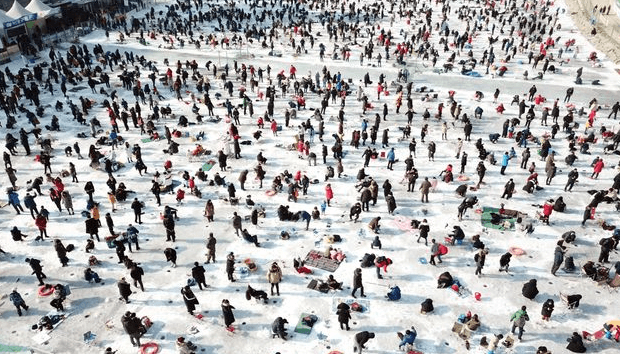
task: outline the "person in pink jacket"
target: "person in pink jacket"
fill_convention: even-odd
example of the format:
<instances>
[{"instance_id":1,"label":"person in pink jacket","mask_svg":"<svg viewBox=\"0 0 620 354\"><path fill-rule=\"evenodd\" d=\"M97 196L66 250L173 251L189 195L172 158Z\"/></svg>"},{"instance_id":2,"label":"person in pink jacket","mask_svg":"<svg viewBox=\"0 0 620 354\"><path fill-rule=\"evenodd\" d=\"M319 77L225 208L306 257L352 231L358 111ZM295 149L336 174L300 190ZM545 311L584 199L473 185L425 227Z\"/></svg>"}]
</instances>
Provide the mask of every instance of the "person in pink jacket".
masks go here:
<instances>
[{"instance_id":1,"label":"person in pink jacket","mask_svg":"<svg viewBox=\"0 0 620 354\"><path fill-rule=\"evenodd\" d=\"M591 178L597 179L604 166L604 164L603 159L599 159L594 166L594 168Z\"/></svg>"},{"instance_id":2,"label":"person in pink jacket","mask_svg":"<svg viewBox=\"0 0 620 354\"><path fill-rule=\"evenodd\" d=\"M333 192L330 184L327 184L325 188L325 194L328 207L329 205L330 207L330 201L333 197Z\"/></svg>"}]
</instances>

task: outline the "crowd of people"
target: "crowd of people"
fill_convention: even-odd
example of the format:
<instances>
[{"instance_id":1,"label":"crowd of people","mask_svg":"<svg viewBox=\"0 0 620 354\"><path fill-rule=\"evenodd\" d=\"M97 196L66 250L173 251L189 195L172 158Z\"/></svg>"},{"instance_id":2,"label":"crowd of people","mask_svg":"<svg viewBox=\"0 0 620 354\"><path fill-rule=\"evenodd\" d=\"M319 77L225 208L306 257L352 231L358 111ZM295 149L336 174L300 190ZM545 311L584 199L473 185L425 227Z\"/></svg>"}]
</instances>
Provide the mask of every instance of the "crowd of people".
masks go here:
<instances>
[{"instance_id":1,"label":"crowd of people","mask_svg":"<svg viewBox=\"0 0 620 354\"><path fill-rule=\"evenodd\" d=\"M216 247L242 241L260 249L269 237L260 227L262 218L273 218L276 224L304 222L306 230L325 228L326 212L350 209L350 215L329 225L349 227L365 216L373 242L371 248L384 251L379 236L400 211L424 208L455 193L463 200L457 208L443 212L459 215L445 243L440 223L410 220L418 241L406 244L429 254L429 266L442 266L448 248L472 241L476 276L483 277L485 265L496 255L500 270L507 273L512 253L495 254L467 226L467 210L500 197L510 204L519 184L537 207L516 214L500 205L490 223L532 234L535 225L554 225L554 213L564 213L567 208L584 208L582 226L594 224L596 209L620 210L618 161L620 133L610 126L620 107L615 97L573 97L574 87L567 87L564 100L550 98L555 89L543 84L546 77L560 73L560 66L583 62L573 38L563 38L561 8L549 2L509 1L469 6L463 3L416 1L361 3L247 1L238 7L198 0L142 9L128 18L102 12L95 17L108 42L45 49L45 56L30 66L7 65L0 75L0 104L6 116L4 157L7 201L16 214L2 223L14 243L29 242L23 215L30 215L39 234L33 242L43 244L51 238L60 267L82 266L85 282L99 284L107 273L127 272L132 282L121 276L116 283L121 302L129 303L135 288L150 292L148 269L129 257L156 251L144 246L147 235L167 235L163 255L173 268L188 263L192 281L180 288L179 300L193 317L200 300L190 287L209 289L205 273L236 283L239 265L236 252L227 252L223 274L215 274ZM407 63L420 60L430 71L493 78L487 97L477 89L473 98L454 91L436 93L427 86L415 85L408 75ZM599 259L583 269L596 282L617 287L620 265L615 258L620 235L611 224L602 223ZM195 215L204 215L206 225L217 224L205 239L207 259L189 259L175 247L196 237L175 230L192 224ZM67 286L46 284L41 258L30 248L19 248L14 254L26 260L41 287L53 288L51 306L63 313ZM576 267L567 252L578 239L578 230L565 233L547 257L553 263L550 274ZM215 65L214 51L244 47L266 52L274 61L253 56ZM128 311L121 322L135 347L147 329L136 314ZM265 277L272 297L281 296L282 262L271 263ZM84 248L63 229L63 221L84 218ZM155 45L175 53L197 53L195 59L170 61L141 48ZM511 316L512 332L521 340L528 317L525 305ZM361 267L353 271L353 282L346 284L353 298L366 296ZM384 279L394 256L377 256L373 264L378 279ZM229 299L221 300L225 328L234 332L235 315ZM505 92L500 79L508 74L518 80L537 79L536 85L524 80L517 91ZM399 347L412 346L417 336L432 336L412 329L401 334ZM375 333L361 330L352 338L359 354ZM349 330L350 309L339 305L336 314L342 330ZM29 308L16 288L9 297L20 315ZM313 64L284 64L274 59L288 52ZM272 325L273 333L285 340L287 320L278 316ZM180 353L193 353L197 346L180 336L175 344ZM562 191L589 201L586 205L565 205ZM537 297L536 279L532 279L522 293L528 300ZM580 334L572 334L568 350L581 353ZM595 184L588 190L579 184L587 167ZM99 259L115 251L119 264L102 266ZM247 298L267 299L267 293L248 286ZM61 271L47 263L49 277L65 282ZM486 346L492 354L504 337L499 332ZM543 320L550 320L554 300L543 303ZM476 332L481 320L477 314L463 323ZM425 298L421 313L433 313L433 299ZM343 284L330 277L328 291L341 291ZM470 183L466 166L475 165L475 183ZM268 200L279 193L285 196L279 207ZM534 150L538 150L544 172L535 165ZM244 219L239 204L245 204L252 215ZM569 302L574 309L582 296L575 293ZM544 187L538 184L539 171L547 176ZM110 235L100 237L103 218ZM532 67L516 76L517 64ZM195 171L187 171L196 161L206 164ZM355 183L355 192L348 196L343 189ZM483 107L496 107L494 114L485 113ZM238 192L251 193L243 203ZM211 54L203 64L201 50ZM161 219L141 218L146 212ZM416 157L421 146L428 155ZM306 76L296 67L310 68ZM454 285L452 277L442 287ZM563 163L556 158L567 152Z\"/></svg>"}]
</instances>

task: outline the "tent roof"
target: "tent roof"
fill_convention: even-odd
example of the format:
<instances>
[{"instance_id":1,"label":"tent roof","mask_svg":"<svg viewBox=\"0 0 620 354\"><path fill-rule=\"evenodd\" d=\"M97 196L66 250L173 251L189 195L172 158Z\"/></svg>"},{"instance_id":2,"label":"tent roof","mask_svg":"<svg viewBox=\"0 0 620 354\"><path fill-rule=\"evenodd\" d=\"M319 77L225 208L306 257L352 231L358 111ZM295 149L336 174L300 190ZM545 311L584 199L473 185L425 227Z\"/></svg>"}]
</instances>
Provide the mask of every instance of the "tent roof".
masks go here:
<instances>
[{"instance_id":1,"label":"tent roof","mask_svg":"<svg viewBox=\"0 0 620 354\"><path fill-rule=\"evenodd\" d=\"M21 5L16 1L14 1L13 5L10 10L9 9L6 13L10 18L15 19L21 18L21 17L32 14L33 13L27 10Z\"/></svg>"},{"instance_id":2,"label":"tent roof","mask_svg":"<svg viewBox=\"0 0 620 354\"><path fill-rule=\"evenodd\" d=\"M34 13L46 13L52 9L51 7L45 4L40 0L33 0L24 8L27 10Z\"/></svg>"},{"instance_id":3,"label":"tent roof","mask_svg":"<svg viewBox=\"0 0 620 354\"><path fill-rule=\"evenodd\" d=\"M13 21L14 19L8 16L5 11L0 10L0 24L3 24L7 22Z\"/></svg>"}]
</instances>

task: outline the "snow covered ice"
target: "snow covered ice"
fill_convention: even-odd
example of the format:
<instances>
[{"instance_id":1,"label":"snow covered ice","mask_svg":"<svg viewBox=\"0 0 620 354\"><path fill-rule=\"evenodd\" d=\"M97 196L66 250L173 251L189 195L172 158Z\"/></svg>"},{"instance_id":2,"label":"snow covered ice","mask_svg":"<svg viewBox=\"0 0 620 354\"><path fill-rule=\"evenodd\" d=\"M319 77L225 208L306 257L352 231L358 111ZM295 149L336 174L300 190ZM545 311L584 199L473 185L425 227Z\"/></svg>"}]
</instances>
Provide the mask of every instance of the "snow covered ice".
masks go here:
<instances>
[{"instance_id":1,"label":"snow covered ice","mask_svg":"<svg viewBox=\"0 0 620 354\"><path fill-rule=\"evenodd\" d=\"M598 262L600 238L613 235L600 224L618 224L616 202L598 204L594 219L581 226L583 211L592 199L591 190L609 190L618 172L618 154L603 152L614 138L604 138L601 127L614 134L620 129L615 119L608 117L620 91L617 68L576 29L563 1L555 1L548 12L558 19L552 36L555 45L545 50L557 73L546 72L541 80L533 80L542 69L544 58L535 70L528 62L528 53L540 54L539 42L515 54L502 50L502 40L510 37L510 23L501 28L500 17L507 19L506 2L493 3L500 15L486 23L479 13L492 5L482 2L454 1L446 21L442 22L442 3L418 3L411 16L399 15L399 4L379 3L382 8L367 26L361 9L357 44L347 30L335 40L318 18L326 12L338 17L354 3L356 11L373 2L288 2L286 12L298 9L292 21L312 19L313 47L306 35L303 50L296 54L303 26L295 27L286 14L270 49L271 17L248 23L267 28L266 48L262 39L232 43L233 33L214 30L227 22L220 15L192 26L194 40L204 35L198 49L187 35L160 34L153 21L145 20L144 45L137 30L118 41L120 31L98 29L78 39L93 55L93 47L100 44L105 52L133 53L141 84L152 86L149 69L136 59L142 56L158 68L156 87L162 98L152 95L159 108L171 107L171 114L153 121L161 140L148 142L130 120L128 132L118 118L123 145L97 145L103 155L124 164L112 175L132 192L112 213L105 170L90 167L89 146L112 130L104 99L112 103L111 92L134 107L134 90L122 87L120 63L105 68L111 87L99 83L93 93L85 80L74 85L67 83L67 97L80 108L80 97L94 101L84 119L98 118L102 131L92 138L89 125L78 125L55 80L53 97L45 87L48 66L38 84L44 113L39 119L42 138L52 138L52 178L75 163L79 184L67 176L61 179L74 200L75 215L59 211L46 194L55 185L45 179L37 202L50 212L45 241L33 240L40 234L27 208L18 216L9 204L1 209L2 250L0 280L5 296L0 301L0 344L19 346L41 353L99 353L109 346L120 353L136 353L120 321L128 310L153 321L140 343L156 342L162 353L177 353L175 343L180 335L198 346L197 353L353 353L354 334L366 330L377 334L366 345L368 353L398 353L398 333L415 326L417 333L414 348L424 353L465 353L465 341L450 330L461 314L470 312L479 316L482 326L471 334L469 352L486 353L479 339L511 334L510 316L525 305L530 316L522 340L509 349L500 344L495 353L535 353L540 345L555 353L563 353L573 332L595 332L617 317L618 291L582 276L579 270L587 261ZM519 105L510 103L517 94L528 106L513 134L523 131L530 104L536 113L529 130L536 139L551 135L552 116L541 126L541 111L559 99L559 132L550 140L558 173L547 186L545 163L538 154L541 145L528 141L541 189L530 194L522 189L531 173L520 167L523 148L512 138L489 139L490 134L501 133L505 120L519 117ZM324 90L323 67L350 87L344 106L342 174L339 178L332 148L338 135L341 98L327 100L323 143L319 139L315 108L320 110L323 97L310 90L304 92L305 105L285 127L285 112L296 99L292 78L283 97L276 75L288 77L294 65L298 82L305 77L314 85L317 72ZM70 285L71 292L64 304L68 317L44 338L31 327L53 310L49 297L38 296L38 282L24 258L41 259L46 283ZM133 285L129 272L103 240L109 233L105 223L105 213L111 213L117 234L132 224L139 230L140 249L124 253L144 269L144 292ZM569 113L564 98L568 87L575 87L569 103L575 105L576 139L593 132L596 138L586 155L576 146L578 181L570 192L563 191L571 168L563 161L570 152L561 119ZM364 164L363 152L369 145L380 154L364 171L379 184L378 201L354 223L348 213L359 198L357 174ZM19 142L11 159L22 207L29 181L44 174L42 165L34 160L41 150L30 133L30 157ZM411 39L426 22L423 7L432 9L432 30L427 41L438 51L438 63L405 54L405 66L396 63L395 46ZM305 264L314 274L296 273L292 261L314 250L324 252L332 235L339 235L342 241L331 244L346 256L333 273ZM408 69L414 115L410 132L417 142L414 164L419 174L413 193L407 192L404 161L409 155L410 138L401 139L407 123L407 83L397 80L401 69ZM83 185L92 180L102 223L94 251L86 253L85 212L88 198ZM394 261L379 280L373 267L362 269L365 298L351 298L353 274L365 252L387 257ZM286 182L282 191L270 196L273 178L286 171L316 180L296 202L288 200ZM206 268L206 290L192 286L201 320L187 313L181 292L196 261ZM512 230L482 225L482 207L501 207L528 215ZM576 232L576 242L564 244L578 269L550 275L557 240L570 229ZM279 221L277 209L288 204L290 212L321 210L328 182L334 195L319 220L303 221ZM464 141L461 152L469 156L463 174L457 152L458 137L464 140L463 121L452 118L450 93L473 125L471 141ZM353 130L361 130L363 119L368 120L368 135L377 113L381 118L376 144L354 147L350 143ZM209 94L219 121L212 122L187 62L196 61L199 73L210 81ZM161 193L161 208L150 189L156 170L162 175L169 159L174 193ZM340 301L361 303L367 311L351 313L350 331L340 330L335 308ZM178 62L190 74L179 98L159 79L170 68L175 81ZM316 133L305 137L317 159L316 167L309 165L306 153L296 151L301 124L309 120ZM167 242L161 216L166 204L177 209L176 242ZM240 111L238 130L241 158L235 159L226 99ZM549 226L536 219L545 201L563 196L567 211L551 213ZM458 50L451 43L444 53L443 37L452 43L458 36L439 33L444 26L471 39L457 55L451 72L447 58ZM269 77L275 89L273 118L282 129L272 134L270 120L259 130L257 123L267 110ZM192 176L211 160L215 161L205 181L194 179L202 198L192 195L182 176L185 170ZM479 138L498 163L485 162L486 176L476 191L479 150L474 145ZM476 276L472 236L478 235L489 250L481 277ZM170 3L157 3L127 13L127 29L131 29L131 18L143 19L153 5L155 17L162 20ZM326 280L331 273L344 290L324 293L306 288L312 279ZM139 144L148 173L139 173L127 156L124 143ZM57 238L74 246L67 267L61 267L50 240ZM457 210L463 199L454 193L460 184L467 184L467 196L476 196L479 202L459 219ZM616 353L619 343L606 338L584 342L589 352ZM267 272L274 261L283 269L279 295L271 296ZM419 258L430 260L432 238L450 249L437 266L420 263ZM260 248L236 235L232 220L234 211L242 218L242 227L257 237ZM309 334L293 332L302 312L319 317ZM410 230L411 219L430 224L429 246L417 242L418 230ZM447 271L463 286L459 291L437 288L437 277ZM234 334L225 330L221 304L226 298L234 308ZM20 318L7 296L15 286L29 307ZM288 341L272 337L271 325L278 316L287 319ZM239 204L230 204L227 187L208 184L217 173L235 187ZM92 253L102 264L91 267L103 281L89 284L82 276ZM481 63L484 51L489 49L489 37L499 37L494 46L496 71ZM33 129L23 112L11 130L2 121L2 132L18 137L20 128ZM543 4L516 2L516 16L539 14ZM178 153L169 155L163 127L178 131ZM382 249L370 248L375 235L366 225L379 215ZM381 188L389 178L397 208L390 215ZM253 210L244 203L247 196L266 210L256 226L249 221ZM130 304L119 300L117 281L124 276L131 285ZM522 285L537 278L540 293L531 301L521 295ZM429 203L422 203L419 189L425 177L439 181L429 194ZM511 258L509 272L499 272L499 258L511 249L525 252ZM445 239L457 224L466 234L461 245L449 245ZM246 286L268 292L269 303L245 298ZM215 263L205 264L209 232L217 238ZM216 5L252 12L248 3L205 2L203 9ZM559 294L582 294L581 306L570 310ZM254 171L259 151L266 159L262 189ZM135 222L131 205L134 198L144 203L142 225ZM541 320L541 307L548 298L556 302L550 321ZM235 283L227 280L226 258L231 251L235 256ZM392 32L389 60L378 38L382 30ZM467 61L470 48L477 63L469 75L463 75L460 60ZM256 89L250 90L250 68L266 70ZM605 165L597 179L591 179L591 161L600 155ZM512 177L516 191L511 199L500 199L505 184ZM592 127L583 133L595 97L599 107ZM502 155L513 147L516 155L500 175ZM387 302L389 286L399 285L403 298ZM372 59L359 59L374 30ZM253 118L243 110L242 86L253 105ZM230 46L206 43L208 34L231 40ZM445 184L439 175L451 163L455 180ZM214 202L214 221L209 223L204 215L206 200ZM618 252L613 249L606 264L613 279ZM372 107L363 114L357 91L362 89ZM462 6L478 13L467 22L457 17ZM16 56L5 66L14 74L25 64ZM28 238L13 242L9 231L16 225ZM83 159L62 152L78 141ZM388 92L376 97L379 75L383 73ZM176 249L176 268L166 261L165 248ZM432 298L435 311L421 315L420 304ZM54 50L66 60L71 43L61 43ZM543 99L537 104L527 98L533 84ZM221 171L217 156L220 149L227 155L228 168ZM50 60L47 47L29 69ZM396 114L397 86L403 85L402 108ZM60 131L46 130L54 114L59 118ZM259 15L263 9L282 10L281 4L260 3ZM243 191L237 177L245 169L250 171ZM434 162L428 160L428 143L437 144ZM394 147L394 170L387 169L389 149ZM191 156L198 143L211 155ZM241 66L248 68L248 85L241 84ZM139 101L145 122L153 110ZM23 97L18 102L33 113L36 107ZM383 130L389 129L388 147L381 147ZM243 270L247 258L256 264L256 271ZM335 169L335 177L325 179L327 164ZM0 181L4 190L11 185L6 173ZM573 83L581 66L583 85ZM530 235L521 229L530 222L535 229ZM87 344L83 338L87 331L97 336ZM178 188L186 192L182 202L176 202ZM342 61L342 48L349 48L350 58ZM230 70L225 82L220 77L226 64ZM444 106L441 119L434 117L441 102ZM327 163L323 164L322 143L327 146ZM190 121L188 126L177 125L182 115ZM422 143L421 128L427 123L428 132ZM447 122L446 139L442 139L442 123ZM383 104L388 104L387 120L383 120ZM482 119L475 118L476 107L482 108ZM501 102L506 109L501 115L495 110ZM186 20L190 10L176 10ZM517 26L513 46L520 46ZM321 43L325 47L324 60L319 59ZM55 109L56 100L63 102L62 112ZM196 121L194 102L203 121ZM372 84L362 84L367 72ZM232 81L232 96L224 85ZM575 40L568 52L565 42ZM199 12L191 3L192 17ZM14 86L6 76L8 91ZM598 60L587 60L596 51ZM500 77L499 67L509 69ZM476 90L485 95L478 101Z\"/></svg>"}]
</instances>

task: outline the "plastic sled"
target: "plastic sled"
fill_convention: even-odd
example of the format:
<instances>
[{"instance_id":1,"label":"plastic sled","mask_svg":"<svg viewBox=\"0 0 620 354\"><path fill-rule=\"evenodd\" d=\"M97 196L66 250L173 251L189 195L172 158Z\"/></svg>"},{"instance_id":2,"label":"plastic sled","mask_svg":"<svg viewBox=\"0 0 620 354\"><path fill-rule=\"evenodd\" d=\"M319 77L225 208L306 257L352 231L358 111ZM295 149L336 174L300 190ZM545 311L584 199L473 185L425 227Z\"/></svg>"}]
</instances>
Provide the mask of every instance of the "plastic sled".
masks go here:
<instances>
[{"instance_id":1,"label":"plastic sled","mask_svg":"<svg viewBox=\"0 0 620 354\"><path fill-rule=\"evenodd\" d=\"M427 259L424 257L420 257L419 260L420 263L423 264L427 264Z\"/></svg>"}]
</instances>

